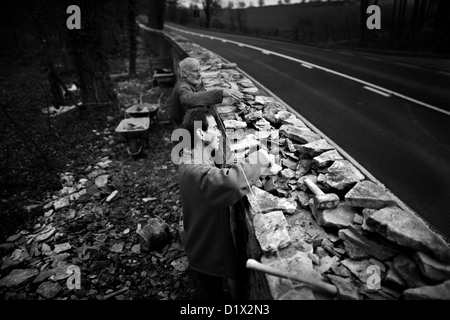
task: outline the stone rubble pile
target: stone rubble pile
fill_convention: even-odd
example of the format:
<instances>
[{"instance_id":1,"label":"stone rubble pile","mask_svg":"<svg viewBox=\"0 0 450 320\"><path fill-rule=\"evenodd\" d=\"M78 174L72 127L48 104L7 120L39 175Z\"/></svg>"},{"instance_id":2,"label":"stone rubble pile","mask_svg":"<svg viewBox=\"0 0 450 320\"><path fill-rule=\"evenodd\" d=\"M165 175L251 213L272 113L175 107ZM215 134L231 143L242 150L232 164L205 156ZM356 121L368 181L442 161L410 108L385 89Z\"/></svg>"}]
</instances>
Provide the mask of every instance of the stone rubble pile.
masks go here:
<instances>
[{"instance_id":1,"label":"stone rubble pile","mask_svg":"<svg viewBox=\"0 0 450 320\"><path fill-rule=\"evenodd\" d=\"M154 183L159 187L163 182L154 176L160 170L165 172L170 169L167 165L157 166L159 159L153 159L152 179L147 180L143 174L140 180L136 179L135 167L148 173L148 167L140 163L123 164L120 160L111 160L109 156L98 157L95 162L84 168L76 168L77 173L71 172L62 172L59 179L62 189L51 194L40 204L31 205L26 208L30 213L39 215L37 224L29 229L24 229L8 237L4 243L0 243L1 258L0 265L0 296L7 300L12 299L91 299L102 300L112 298L125 299L124 293L130 295L150 285L157 293L160 299L169 299L167 291L157 291L159 286L163 286L165 274L158 274L156 266L160 264L168 264L165 268L172 279L178 280L188 267L187 259L180 245L172 235L177 234L177 223L166 223L171 217L179 214L179 207L175 201L171 190L177 183L160 188L159 197L137 198L148 192ZM100 138L93 148L104 150L103 154L113 154L112 148L102 149L107 146L112 146L116 144L111 124L101 132L92 130ZM167 207L172 206L171 210L164 210L162 203L151 210L144 204L155 200L167 202ZM78 278L82 278L80 287L70 287ZM139 274L128 274L123 271L130 268L134 272L143 271ZM160 141L165 149L171 142ZM134 172L134 177L129 181L127 177ZM146 260L154 269L149 271Z\"/></svg>"},{"instance_id":2,"label":"stone rubble pile","mask_svg":"<svg viewBox=\"0 0 450 320\"><path fill-rule=\"evenodd\" d=\"M190 56L201 61L203 80L207 88L220 87L239 89L244 95L242 101L226 100L215 107L225 126L234 160L241 161L250 148L263 147L276 157L277 162L270 175L262 177L247 196L255 235L263 253L259 260L263 263L279 270L296 273L311 278L350 288L356 299L450 299L450 246L411 211L403 209L392 194L381 186L369 180L349 161L324 139L310 129L281 103L267 94L231 64L215 54L177 35L171 35L175 42ZM309 287L267 274L266 277L273 299L331 299L313 292ZM336 208L318 209L313 200L315 196L304 183L307 178L317 185L326 194L333 193L339 196L339 204Z\"/></svg>"}]
</instances>

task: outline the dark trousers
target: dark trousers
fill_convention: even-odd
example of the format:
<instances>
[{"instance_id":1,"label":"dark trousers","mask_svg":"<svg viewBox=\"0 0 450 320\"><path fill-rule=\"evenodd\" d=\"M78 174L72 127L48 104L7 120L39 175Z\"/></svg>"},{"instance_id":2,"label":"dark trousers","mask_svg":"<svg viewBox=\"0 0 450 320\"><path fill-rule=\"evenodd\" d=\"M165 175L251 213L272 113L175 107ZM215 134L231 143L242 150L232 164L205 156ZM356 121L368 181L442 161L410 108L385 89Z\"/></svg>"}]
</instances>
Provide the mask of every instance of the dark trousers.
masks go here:
<instances>
[{"instance_id":1,"label":"dark trousers","mask_svg":"<svg viewBox=\"0 0 450 320\"><path fill-rule=\"evenodd\" d=\"M212 276L190 269L189 268L191 282L194 290L193 295L194 300L245 300L245 293L244 282L241 276L238 276L238 279L228 279L220 277Z\"/></svg>"},{"instance_id":2,"label":"dark trousers","mask_svg":"<svg viewBox=\"0 0 450 320\"><path fill-rule=\"evenodd\" d=\"M225 279L220 277L212 276L190 269L190 277L193 288L193 300L225 300L226 296L224 284Z\"/></svg>"}]
</instances>

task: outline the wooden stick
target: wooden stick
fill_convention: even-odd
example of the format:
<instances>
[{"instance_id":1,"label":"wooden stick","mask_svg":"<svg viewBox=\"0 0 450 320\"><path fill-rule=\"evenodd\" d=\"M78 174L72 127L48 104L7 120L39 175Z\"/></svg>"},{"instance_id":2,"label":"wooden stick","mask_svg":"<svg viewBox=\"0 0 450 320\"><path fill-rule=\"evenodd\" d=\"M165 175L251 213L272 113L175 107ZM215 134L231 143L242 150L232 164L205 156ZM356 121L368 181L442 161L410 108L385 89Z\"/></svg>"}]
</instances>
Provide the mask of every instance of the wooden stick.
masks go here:
<instances>
[{"instance_id":1,"label":"wooden stick","mask_svg":"<svg viewBox=\"0 0 450 320\"><path fill-rule=\"evenodd\" d=\"M129 290L128 286L123 288L115 292L113 292L109 294L104 296L103 299L106 300L120 294Z\"/></svg>"},{"instance_id":2,"label":"wooden stick","mask_svg":"<svg viewBox=\"0 0 450 320\"><path fill-rule=\"evenodd\" d=\"M307 279L295 274L289 272L278 270L269 266L263 264L253 259L248 259L246 266L247 268L273 275L282 278L288 279L288 280L301 282L307 284L317 291L321 291L330 294L334 296L338 295L338 290L335 285L329 284L324 282L311 279Z\"/></svg>"}]
</instances>

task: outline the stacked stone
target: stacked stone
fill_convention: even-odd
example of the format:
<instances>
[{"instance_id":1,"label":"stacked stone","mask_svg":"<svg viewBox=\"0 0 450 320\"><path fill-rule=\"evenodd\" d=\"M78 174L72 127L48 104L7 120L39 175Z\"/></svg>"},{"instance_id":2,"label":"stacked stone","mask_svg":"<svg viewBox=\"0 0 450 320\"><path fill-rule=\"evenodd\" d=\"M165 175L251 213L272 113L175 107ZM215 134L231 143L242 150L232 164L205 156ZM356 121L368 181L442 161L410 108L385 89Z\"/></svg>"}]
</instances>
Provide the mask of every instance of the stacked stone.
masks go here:
<instances>
[{"instance_id":1,"label":"stacked stone","mask_svg":"<svg viewBox=\"0 0 450 320\"><path fill-rule=\"evenodd\" d=\"M200 60L203 66L203 76L207 87L225 87L238 89L245 95L241 101L226 100L216 108L227 130L227 136L234 160L243 160L249 148L270 146L267 151L275 156L277 164L272 167L270 174L261 178L248 195L249 209L255 235L263 253L260 259L262 263L282 271L292 272L313 280L328 282L348 289L354 299L450 299L450 246L415 214L401 205L393 195L382 186L369 180L349 161L324 139L310 129L281 103L261 90L249 79L213 53L178 37L175 41L191 56ZM332 299L332 297L312 291L310 287L271 275L266 275L272 297L276 299ZM317 209L311 200L315 196L304 182L307 177L325 193L334 193L340 197L338 207L330 209Z\"/></svg>"}]
</instances>

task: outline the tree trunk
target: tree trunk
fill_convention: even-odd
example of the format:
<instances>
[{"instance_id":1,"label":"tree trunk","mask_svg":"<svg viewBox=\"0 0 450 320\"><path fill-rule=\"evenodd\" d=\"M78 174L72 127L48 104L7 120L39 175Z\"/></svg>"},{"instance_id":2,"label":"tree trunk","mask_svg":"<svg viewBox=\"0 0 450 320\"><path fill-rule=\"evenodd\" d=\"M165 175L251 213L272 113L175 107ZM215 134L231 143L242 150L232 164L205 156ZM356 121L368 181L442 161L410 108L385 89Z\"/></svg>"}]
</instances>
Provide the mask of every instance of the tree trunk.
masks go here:
<instances>
[{"instance_id":1,"label":"tree trunk","mask_svg":"<svg viewBox=\"0 0 450 320\"><path fill-rule=\"evenodd\" d=\"M164 26L165 10L165 0L147 0L148 7L147 18L148 18L147 23L148 27L155 29L163 30Z\"/></svg>"},{"instance_id":2,"label":"tree trunk","mask_svg":"<svg viewBox=\"0 0 450 320\"><path fill-rule=\"evenodd\" d=\"M211 0L205 0L207 1L203 1L203 7L205 14L205 27L208 28L210 27L211 13Z\"/></svg>"},{"instance_id":3,"label":"tree trunk","mask_svg":"<svg viewBox=\"0 0 450 320\"><path fill-rule=\"evenodd\" d=\"M82 106L80 110L80 117L85 116L87 106L111 105L116 105L117 101L117 97L113 89L109 73L109 67L102 47L101 28L101 19L102 13L101 2L85 0L80 2L80 5L83 9L82 24L82 28L78 30L68 30L68 46L71 53L81 89L82 99Z\"/></svg>"},{"instance_id":4,"label":"tree trunk","mask_svg":"<svg viewBox=\"0 0 450 320\"><path fill-rule=\"evenodd\" d=\"M361 47L365 47L366 45L366 25L367 15L366 11L368 6L369 0L361 0L360 5L360 45Z\"/></svg>"},{"instance_id":5,"label":"tree trunk","mask_svg":"<svg viewBox=\"0 0 450 320\"><path fill-rule=\"evenodd\" d=\"M129 20L129 41L130 45L129 58L129 76L132 77L136 75L136 68L137 46L137 38L136 40L137 35L136 14L136 0L129 0L128 12Z\"/></svg>"}]
</instances>

